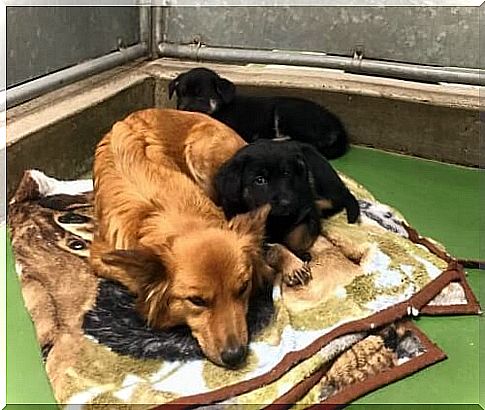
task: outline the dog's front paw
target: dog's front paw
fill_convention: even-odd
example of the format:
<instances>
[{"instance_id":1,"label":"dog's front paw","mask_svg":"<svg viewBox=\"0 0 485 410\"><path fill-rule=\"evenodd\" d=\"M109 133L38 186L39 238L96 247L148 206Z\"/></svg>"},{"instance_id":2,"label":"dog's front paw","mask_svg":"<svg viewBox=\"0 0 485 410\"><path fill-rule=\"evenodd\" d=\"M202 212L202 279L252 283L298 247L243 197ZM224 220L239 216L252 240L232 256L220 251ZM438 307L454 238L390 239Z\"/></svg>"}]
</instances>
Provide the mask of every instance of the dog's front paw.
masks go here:
<instances>
[{"instance_id":1,"label":"dog's front paw","mask_svg":"<svg viewBox=\"0 0 485 410\"><path fill-rule=\"evenodd\" d=\"M282 281L288 286L306 285L312 278L311 269L309 263L303 261L283 245L279 244L265 244L265 250L266 262L277 272L281 273Z\"/></svg>"},{"instance_id":2,"label":"dog's front paw","mask_svg":"<svg viewBox=\"0 0 485 410\"><path fill-rule=\"evenodd\" d=\"M285 284L291 287L302 285L306 285L312 278L311 269L308 262L302 262L299 258L295 258L283 268L282 277Z\"/></svg>"}]
</instances>

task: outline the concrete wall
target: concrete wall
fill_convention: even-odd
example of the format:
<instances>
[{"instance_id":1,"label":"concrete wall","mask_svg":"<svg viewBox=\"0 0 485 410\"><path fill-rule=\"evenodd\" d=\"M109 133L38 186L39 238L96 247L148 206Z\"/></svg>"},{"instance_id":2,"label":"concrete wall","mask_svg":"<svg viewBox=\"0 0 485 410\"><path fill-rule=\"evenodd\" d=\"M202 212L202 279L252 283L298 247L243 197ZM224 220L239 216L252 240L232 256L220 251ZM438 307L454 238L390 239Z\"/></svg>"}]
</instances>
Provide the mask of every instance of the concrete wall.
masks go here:
<instances>
[{"instance_id":1,"label":"concrete wall","mask_svg":"<svg viewBox=\"0 0 485 410\"><path fill-rule=\"evenodd\" d=\"M7 22L6 26L7 38L7 87L11 86L76 64L118 50L120 45L124 47L139 43L140 24L138 7L18 7L8 6L7 11Z\"/></svg>"},{"instance_id":2,"label":"concrete wall","mask_svg":"<svg viewBox=\"0 0 485 410\"><path fill-rule=\"evenodd\" d=\"M423 64L474 68L485 67L480 61L480 54L485 56L485 42L479 43L479 27L485 23L485 4L480 7L372 7L342 6L296 7L168 7L165 26L167 42L186 44L197 41L213 46L266 49L317 51L335 55L352 56L356 49L362 50L365 58Z\"/></svg>"}]
</instances>

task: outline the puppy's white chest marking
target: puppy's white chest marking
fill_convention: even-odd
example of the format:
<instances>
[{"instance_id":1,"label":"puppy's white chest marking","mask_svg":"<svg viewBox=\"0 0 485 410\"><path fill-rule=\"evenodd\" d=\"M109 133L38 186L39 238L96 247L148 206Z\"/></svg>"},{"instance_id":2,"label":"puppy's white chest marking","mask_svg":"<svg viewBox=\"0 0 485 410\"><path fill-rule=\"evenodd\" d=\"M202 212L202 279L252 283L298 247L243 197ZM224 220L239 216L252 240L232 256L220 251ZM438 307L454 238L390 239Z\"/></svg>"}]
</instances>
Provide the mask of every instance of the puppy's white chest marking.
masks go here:
<instances>
[{"instance_id":1,"label":"puppy's white chest marking","mask_svg":"<svg viewBox=\"0 0 485 410\"><path fill-rule=\"evenodd\" d=\"M290 140L292 138L289 136L283 135L280 130L279 127L279 119L277 111L276 113L275 111L274 122L275 138L271 139L274 141L278 142Z\"/></svg>"},{"instance_id":2,"label":"puppy's white chest marking","mask_svg":"<svg viewBox=\"0 0 485 410\"><path fill-rule=\"evenodd\" d=\"M283 136L283 135L272 139L272 141L281 142L291 140L291 137L287 136Z\"/></svg>"},{"instance_id":3,"label":"puppy's white chest marking","mask_svg":"<svg viewBox=\"0 0 485 410\"><path fill-rule=\"evenodd\" d=\"M213 99L210 99L209 102L210 107L210 111L209 114L211 114L215 112L217 108L217 101Z\"/></svg>"}]
</instances>

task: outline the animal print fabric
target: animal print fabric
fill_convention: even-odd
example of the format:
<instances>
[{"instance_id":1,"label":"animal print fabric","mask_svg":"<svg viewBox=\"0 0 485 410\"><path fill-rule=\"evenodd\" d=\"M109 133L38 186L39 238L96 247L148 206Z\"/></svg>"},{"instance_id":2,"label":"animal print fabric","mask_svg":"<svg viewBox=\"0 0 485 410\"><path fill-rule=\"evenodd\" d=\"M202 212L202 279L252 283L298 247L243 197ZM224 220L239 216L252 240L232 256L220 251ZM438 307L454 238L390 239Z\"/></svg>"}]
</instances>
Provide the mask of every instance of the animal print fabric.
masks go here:
<instances>
[{"instance_id":1,"label":"animal print fabric","mask_svg":"<svg viewBox=\"0 0 485 410\"><path fill-rule=\"evenodd\" d=\"M343 215L338 215L323 223L323 235L311 250L313 279L307 287L293 288L278 285L261 293L251 304L248 319L251 337L248 363L240 370L223 369L204 359L195 340L185 327L160 332L149 328L134 310L133 297L121 285L98 279L88 265L87 258L95 222L92 215L92 181L58 181L38 171L27 171L9 207L9 221L18 277L22 287L25 304L33 320L44 357L45 367L58 402L67 406L104 404L111 408L134 404L147 409L163 403L216 403L228 405L253 404L263 407L285 396L306 405L330 398L351 389L353 384L374 376L384 368L396 368L421 356L420 364L410 368L414 371L444 357L424 341L425 336L403 331L396 321L408 315L416 315L422 307L459 276L448 269L447 263L423 247L410 242L403 226L404 219L397 211L377 201L365 188L345 177L345 181L359 200L363 209L362 221L357 225L348 225ZM452 294L461 298L455 288Z\"/></svg>"}]
</instances>

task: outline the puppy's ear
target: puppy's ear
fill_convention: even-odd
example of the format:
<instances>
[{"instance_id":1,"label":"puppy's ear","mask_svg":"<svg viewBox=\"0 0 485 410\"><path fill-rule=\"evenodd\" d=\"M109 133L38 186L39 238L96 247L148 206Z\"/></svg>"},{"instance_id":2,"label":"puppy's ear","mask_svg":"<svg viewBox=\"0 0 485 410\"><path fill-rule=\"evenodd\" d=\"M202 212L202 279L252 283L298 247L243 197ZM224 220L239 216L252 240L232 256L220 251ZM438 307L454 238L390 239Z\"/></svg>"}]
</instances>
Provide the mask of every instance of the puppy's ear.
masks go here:
<instances>
[{"instance_id":1,"label":"puppy's ear","mask_svg":"<svg viewBox=\"0 0 485 410\"><path fill-rule=\"evenodd\" d=\"M303 154L307 168L311 175L311 181L317 197L327 199L334 199L332 194L329 198L329 195L337 191L346 190L345 186L336 172L332 167L325 157L323 157L311 144L300 143L299 145Z\"/></svg>"},{"instance_id":2,"label":"puppy's ear","mask_svg":"<svg viewBox=\"0 0 485 410\"><path fill-rule=\"evenodd\" d=\"M243 174L246 161L246 156L237 154L224 163L218 171L214 179L214 186L216 201L218 205L222 207L226 217L229 219L238 214L246 212L248 210L242 195L243 185L242 187Z\"/></svg>"},{"instance_id":3,"label":"puppy's ear","mask_svg":"<svg viewBox=\"0 0 485 410\"><path fill-rule=\"evenodd\" d=\"M102 255L101 259L105 264L117 269L113 271L111 276L123 284L133 293L137 296L137 304L140 311L146 318L149 325L154 326L161 326L167 313L168 305L168 290L170 283L169 275L165 267L161 261L160 257L146 250L136 249L128 250L116 250Z\"/></svg>"},{"instance_id":4,"label":"puppy's ear","mask_svg":"<svg viewBox=\"0 0 485 410\"><path fill-rule=\"evenodd\" d=\"M183 77L184 77L185 73L182 73L179 75L174 79L170 81L168 86L169 94L169 99L172 99L173 95L177 88L179 84Z\"/></svg>"},{"instance_id":5,"label":"puppy's ear","mask_svg":"<svg viewBox=\"0 0 485 410\"><path fill-rule=\"evenodd\" d=\"M235 95L236 88L234 84L228 80L220 77L215 80L216 82L215 86L218 94L221 98L225 104L226 104L230 103L233 99Z\"/></svg>"},{"instance_id":6,"label":"puppy's ear","mask_svg":"<svg viewBox=\"0 0 485 410\"><path fill-rule=\"evenodd\" d=\"M252 211L242 214L237 215L229 221L229 225L230 229L234 230L243 235L251 235L257 242L261 242L264 238L265 235L266 221L271 209L271 205L267 204Z\"/></svg>"},{"instance_id":7,"label":"puppy's ear","mask_svg":"<svg viewBox=\"0 0 485 410\"><path fill-rule=\"evenodd\" d=\"M310 182L312 183L315 194L317 198L316 205L320 210L322 216L327 217L339 212L345 208L347 213L347 219L349 223L355 223L360 215L360 208L358 202L348 189L337 173L326 159L312 145L300 143L300 147L311 176Z\"/></svg>"}]
</instances>

